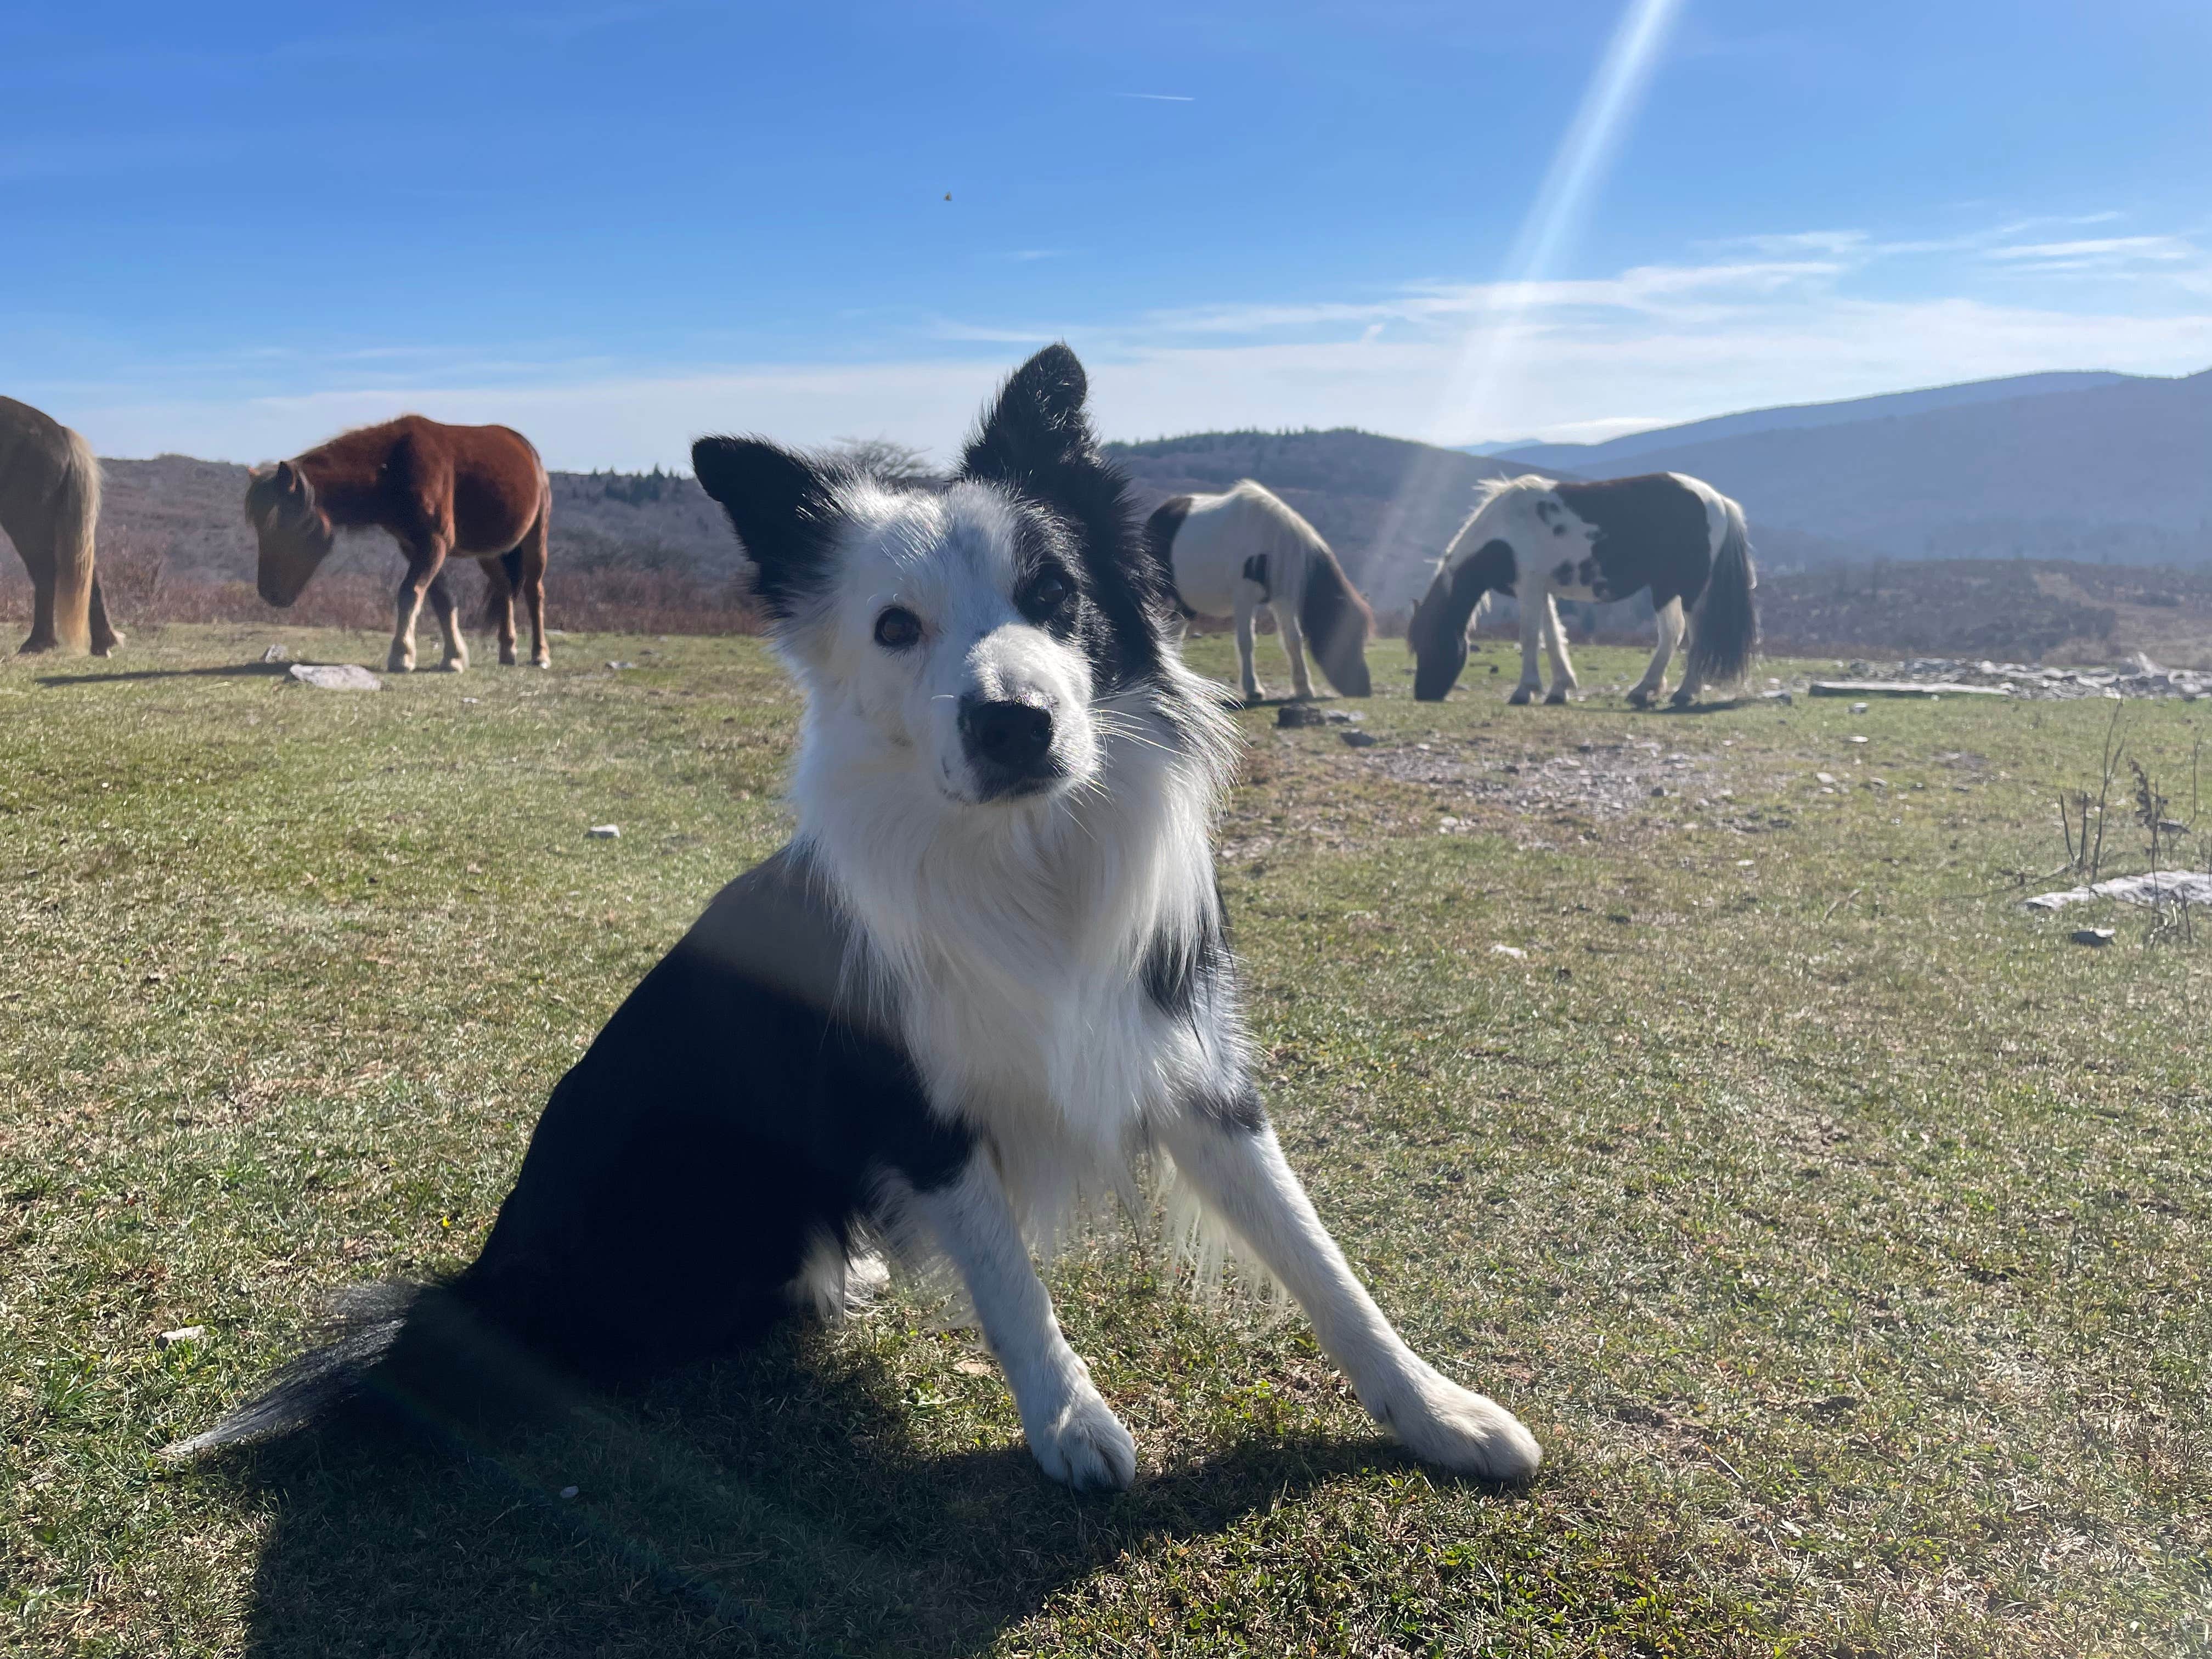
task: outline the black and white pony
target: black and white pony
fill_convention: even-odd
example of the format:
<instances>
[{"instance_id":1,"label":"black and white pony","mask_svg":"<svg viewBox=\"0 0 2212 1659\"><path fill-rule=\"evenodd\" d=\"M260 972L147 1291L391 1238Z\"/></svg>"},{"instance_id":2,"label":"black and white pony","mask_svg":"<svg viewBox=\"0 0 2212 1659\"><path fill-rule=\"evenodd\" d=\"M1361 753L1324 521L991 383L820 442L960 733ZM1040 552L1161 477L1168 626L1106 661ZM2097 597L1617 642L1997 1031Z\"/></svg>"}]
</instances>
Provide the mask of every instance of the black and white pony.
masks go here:
<instances>
[{"instance_id":1,"label":"black and white pony","mask_svg":"<svg viewBox=\"0 0 2212 1659\"><path fill-rule=\"evenodd\" d=\"M942 489L870 478L749 437L701 439L694 471L744 543L775 647L806 693L793 784L794 840L730 885L625 1002L554 1091L481 1255L446 1283L374 1291L343 1308L341 1334L178 1453L294 1427L362 1395L438 1420L486 1390L529 1394L538 1375L622 1381L720 1353L804 1306L833 1312L881 1277L883 1258L948 1265L963 1284L1044 1471L1073 1486L1125 1487L1136 1470L1133 1443L1063 1335L1031 1256L1087 1194L1132 1193L1148 1159L1295 1296L1370 1411L1421 1457L1500 1480L1531 1472L1541 1451L1510 1412L1444 1377L1408 1349L1354 1275L1285 1159L1258 1095L1208 840L1236 759L1235 732L1215 694L1171 648L1172 592L1090 428L1081 365L1057 345L1018 370Z\"/></svg>"},{"instance_id":2,"label":"black and white pony","mask_svg":"<svg viewBox=\"0 0 2212 1659\"><path fill-rule=\"evenodd\" d=\"M1364 650L1373 629L1372 612L1342 571L1328 544L1304 517L1260 483L1245 478L1224 494L1175 496L1154 511L1145 532L1154 552L1170 571L1177 603L1187 616L1234 617L1244 702L1255 704L1265 696L1254 662L1254 617L1261 605L1270 609L1291 666L1294 697L1309 700L1314 694L1303 648L1309 641L1329 684L1344 696L1365 697L1372 690Z\"/></svg>"},{"instance_id":3,"label":"black and white pony","mask_svg":"<svg viewBox=\"0 0 2212 1659\"><path fill-rule=\"evenodd\" d=\"M1629 700L1642 708L1663 693L1668 664L1687 629L1686 669L1672 703L1687 706L1704 686L1733 684L1747 672L1758 638L1753 595L1755 580L1743 513L1738 503L1698 479L1668 472L1602 482L1564 483L1535 475L1489 481L1480 488L1474 509L1449 546L1408 626L1407 644L1416 658L1415 696L1423 701L1441 701L1455 684L1468 655L1467 634L1479 606L1492 592L1519 600L1522 670L1510 702L1524 705L1542 690L1538 662L1540 633L1550 656L1553 678L1547 702L1561 704L1577 684L1555 608L1555 599L1600 602L1623 599L1648 586L1656 614L1657 647Z\"/></svg>"}]
</instances>

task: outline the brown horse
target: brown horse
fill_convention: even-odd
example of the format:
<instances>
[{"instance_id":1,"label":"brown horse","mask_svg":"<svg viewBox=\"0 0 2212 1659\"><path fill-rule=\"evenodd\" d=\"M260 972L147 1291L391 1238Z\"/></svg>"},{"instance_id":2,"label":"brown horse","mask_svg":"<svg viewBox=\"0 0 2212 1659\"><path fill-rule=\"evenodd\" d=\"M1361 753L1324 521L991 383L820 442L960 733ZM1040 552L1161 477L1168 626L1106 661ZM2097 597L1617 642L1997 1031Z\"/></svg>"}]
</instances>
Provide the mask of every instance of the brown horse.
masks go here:
<instances>
[{"instance_id":1,"label":"brown horse","mask_svg":"<svg viewBox=\"0 0 2212 1659\"><path fill-rule=\"evenodd\" d=\"M0 397L0 527L13 542L30 574L34 591L32 631L21 648L26 653L60 650L108 655L122 641L107 617L94 568L94 541L100 501L100 473L97 460L81 435L27 404Z\"/></svg>"},{"instance_id":2,"label":"brown horse","mask_svg":"<svg viewBox=\"0 0 2212 1659\"><path fill-rule=\"evenodd\" d=\"M544 616L544 578L548 556L550 486L537 451L522 435L503 426L447 426L413 415L349 432L266 471L254 471L246 495L246 514L257 532L259 550L258 584L262 599L279 607L293 603L331 550L338 528L381 528L392 532L409 562L397 599L396 629L386 665L394 672L415 667L415 628L426 594L436 614L446 641L445 670L458 672L467 666L467 652L442 569L448 556L483 561L498 623L501 664L516 662L514 599L519 590L527 607L533 635L533 665L550 666Z\"/></svg>"}]
</instances>

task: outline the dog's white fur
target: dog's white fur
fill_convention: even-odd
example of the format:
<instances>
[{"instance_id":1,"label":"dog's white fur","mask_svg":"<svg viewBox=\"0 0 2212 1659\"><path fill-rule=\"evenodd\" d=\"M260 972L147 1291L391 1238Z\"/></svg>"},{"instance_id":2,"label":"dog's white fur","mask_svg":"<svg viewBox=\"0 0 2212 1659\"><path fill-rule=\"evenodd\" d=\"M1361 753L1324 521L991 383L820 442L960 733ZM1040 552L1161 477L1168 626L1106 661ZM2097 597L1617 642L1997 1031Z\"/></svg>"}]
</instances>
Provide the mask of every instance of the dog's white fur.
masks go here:
<instances>
[{"instance_id":1,"label":"dog's white fur","mask_svg":"<svg viewBox=\"0 0 2212 1659\"><path fill-rule=\"evenodd\" d=\"M903 1036L937 1112L979 1131L979 1151L950 1186L889 1194L902 1234L929 1245L956 1269L1013 1392L1030 1445L1048 1474L1078 1486L1126 1486L1135 1473L1134 1444L1061 1334L1029 1251L1048 1243L1086 1193L1129 1192L1145 1153L1163 1152L1206 1206L1297 1298L1370 1411L1424 1458L1497 1479L1526 1474L1541 1457L1536 1442L1508 1412L1443 1378L1407 1349L1352 1273L1264 1126L1255 1133L1205 1109L1242 1091L1248 1067L1235 1009L1212 1003L1196 1018L1172 1018L1147 996L1140 967L1156 939L1197 939L1213 913L1210 831L1233 764L1233 727L1172 651L1158 672L1177 683L1182 730L1170 729L1149 688L1095 702L1083 651L1026 620L1015 605L1015 508L993 486L964 483L933 496L846 482L830 580L777 629L777 644L808 694L793 789L800 844L860 940L869 995ZM963 751L956 714L963 694L1049 706L1062 777L1043 793L988 801ZM902 652L874 643L875 620L891 605L921 619L922 640Z\"/></svg>"}]
</instances>

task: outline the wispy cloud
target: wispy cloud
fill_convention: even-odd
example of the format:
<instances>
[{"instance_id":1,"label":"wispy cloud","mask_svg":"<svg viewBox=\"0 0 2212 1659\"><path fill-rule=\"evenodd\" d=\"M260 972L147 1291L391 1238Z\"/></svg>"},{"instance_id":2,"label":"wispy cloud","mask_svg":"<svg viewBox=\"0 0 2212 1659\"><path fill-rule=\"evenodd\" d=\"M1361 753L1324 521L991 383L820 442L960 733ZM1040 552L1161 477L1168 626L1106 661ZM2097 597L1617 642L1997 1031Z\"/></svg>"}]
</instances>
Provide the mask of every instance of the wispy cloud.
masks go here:
<instances>
[{"instance_id":1,"label":"wispy cloud","mask_svg":"<svg viewBox=\"0 0 2212 1659\"><path fill-rule=\"evenodd\" d=\"M1189 103L1198 101L1194 95L1175 94L1141 92L1116 92L1110 94L1115 97L1135 100Z\"/></svg>"},{"instance_id":2,"label":"wispy cloud","mask_svg":"<svg viewBox=\"0 0 2212 1659\"><path fill-rule=\"evenodd\" d=\"M2001 246L1988 249L1988 257L2002 261L2029 262L2045 271L2118 271L2147 264L2160 265L2203 259L2203 253L2187 240L2173 235L2144 235Z\"/></svg>"}]
</instances>

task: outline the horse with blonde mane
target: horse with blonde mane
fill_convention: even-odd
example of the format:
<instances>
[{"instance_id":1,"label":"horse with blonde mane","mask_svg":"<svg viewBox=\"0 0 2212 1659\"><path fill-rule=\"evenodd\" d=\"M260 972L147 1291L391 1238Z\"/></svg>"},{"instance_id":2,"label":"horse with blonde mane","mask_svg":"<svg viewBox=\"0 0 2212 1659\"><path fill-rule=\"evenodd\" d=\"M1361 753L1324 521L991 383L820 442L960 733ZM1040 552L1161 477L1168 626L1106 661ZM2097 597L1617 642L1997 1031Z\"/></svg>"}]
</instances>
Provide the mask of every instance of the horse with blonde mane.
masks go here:
<instances>
[{"instance_id":1,"label":"horse with blonde mane","mask_svg":"<svg viewBox=\"0 0 2212 1659\"><path fill-rule=\"evenodd\" d=\"M332 548L339 528L381 528L392 533L409 562L397 597L395 630L386 664L391 672L410 672L416 664L415 629L427 596L445 635L445 671L465 670L469 656L442 569L449 556L477 559L487 571L489 616L497 622L501 663L516 663L515 595L521 593L533 631L533 666L550 666L544 615L544 577L547 564L550 487L538 452L522 435L504 426L453 427L412 415L348 432L268 471L252 472L245 508L258 541L258 587L263 599L279 607L292 605Z\"/></svg>"},{"instance_id":2,"label":"horse with blonde mane","mask_svg":"<svg viewBox=\"0 0 2212 1659\"><path fill-rule=\"evenodd\" d=\"M123 641L110 623L94 568L95 534L100 504L101 477L98 461L82 436L29 405L0 396L0 529L13 542L30 575L34 592L32 630L20 649L26 653L58 650L106 656Z\"/></svg>"},{"instance_id":3,"label":"horse with blonde mane","mask_svg":"<svg viewBox=\"0 0 2212 1659\"><path fill-rule=\"evenodd\" d=\"M1310 641L1326 678L1342 696L1364 697L1372 690L1364 649L1374 627L1371 611L1345 574L1326 542L1306 520L1262 485L1245 478L1224 494L1176 496L1154 511L1146 526L1146 541L1171 576L1176 599L1186 616L1234 616L1244 702L1255 704L1266 695L1255 672L1253 622L1260 605L1270 609L1290 664L1295 697L1314 696L1303 646Z\"/></svg>"}]
</instances>

